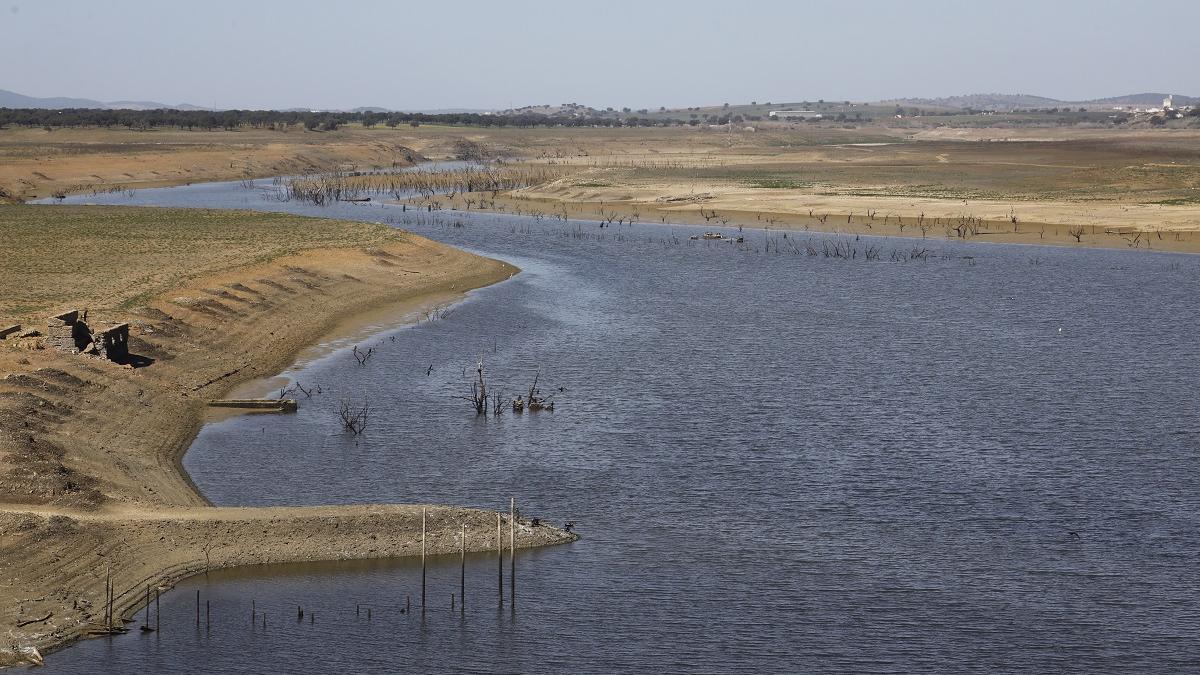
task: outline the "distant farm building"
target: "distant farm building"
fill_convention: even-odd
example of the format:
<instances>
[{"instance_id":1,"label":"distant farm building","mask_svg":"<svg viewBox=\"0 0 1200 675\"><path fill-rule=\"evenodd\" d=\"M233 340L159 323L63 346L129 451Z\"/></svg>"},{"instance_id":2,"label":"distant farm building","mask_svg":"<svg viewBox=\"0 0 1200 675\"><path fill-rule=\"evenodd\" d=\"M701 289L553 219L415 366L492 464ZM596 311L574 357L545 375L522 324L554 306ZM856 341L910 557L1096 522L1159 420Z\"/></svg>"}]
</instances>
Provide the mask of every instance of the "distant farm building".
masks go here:
<instances>
[{"instance_id":1,"label":"distant farm building","mask_svg":"<svg viewBox=\"0 0 1200 675\"><path fill-rule=\"evenodd\" d=\"M769 117L777 119L821 119L823 115L814 111L808 110L778 110L769 112Z\"/></svg>"}]
</instances>

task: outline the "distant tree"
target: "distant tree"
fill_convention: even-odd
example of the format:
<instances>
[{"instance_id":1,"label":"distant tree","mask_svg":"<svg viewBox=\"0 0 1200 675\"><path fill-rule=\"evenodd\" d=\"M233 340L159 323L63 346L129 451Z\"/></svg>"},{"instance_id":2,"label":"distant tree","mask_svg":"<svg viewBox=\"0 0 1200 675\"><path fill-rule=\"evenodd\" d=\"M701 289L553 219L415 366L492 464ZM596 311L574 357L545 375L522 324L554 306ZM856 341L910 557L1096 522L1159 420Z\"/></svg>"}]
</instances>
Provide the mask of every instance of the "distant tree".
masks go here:
<instances>
[{"instance_id":1,"label":"distant tree","mask_svg":"<svg viewBox=\"0 0 1200 675\"><path fill-rule=\"evenodd\" d=\"M416 128L420 126L421 122L418 120L413 119L409 123L410 127Z\"/></svg>"}]
</instances>

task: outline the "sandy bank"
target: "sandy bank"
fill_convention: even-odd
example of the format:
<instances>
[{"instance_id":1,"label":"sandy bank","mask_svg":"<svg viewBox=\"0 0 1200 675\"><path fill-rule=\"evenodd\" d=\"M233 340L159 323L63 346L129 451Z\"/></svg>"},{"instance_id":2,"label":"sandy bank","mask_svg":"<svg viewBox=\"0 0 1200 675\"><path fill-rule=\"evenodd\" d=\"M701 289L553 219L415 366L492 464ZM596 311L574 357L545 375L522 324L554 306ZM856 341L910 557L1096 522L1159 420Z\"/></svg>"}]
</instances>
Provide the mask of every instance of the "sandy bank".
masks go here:
<instances>
[{"instance_id":1,"label":"sandy bank","mask_svg":"<svg viewBox=\"0 0 1200 675\"><path fill-rule=\"evenodd\" d=\"M102 613L105 574L111 564L121 611L130 612L148 585L167 586L202 569L255 563L381 557L413 554L418 546L420 506L359 506L302 508L230 509L209 507L182 470L179 460L200 426L207 400L223 397L240 383L274 375L288 366L299 353L361 315L388 307L398 312L510 277L516 269L402 232L391 241L374 246L310 250L190 278L134 307L122 302L92 309L92 323L127 321L131 326L130 351L153 362L137 370L91 358L0 344L0 448L0 630L0 663L14 663L22 646L50 650L83 635ZM461 524L468 524L468 548L480 551L494 546L495 512L431 507L432 552L456 550ZM551 528L524 528L517 538L520 546L546 545L574 538Z\"/></svg>"},{"instance_id":2,"label":"sandy bank","mask_svg":"<svg viewBox=\"0 0 1200 675\"><path fill-rule=\"evenodd\" d=\"M741 228L760 237L765 229L832 235L870 235L908 238L936 243L951 240L1027 244L1080 248L1100 248L1200 253L1200 205L1086 204L1067 202L1028 202L1006 201L806 194L790 190L731 188L723 185L664 185L572 188L540 186L500 195L460 194L453 198L437 197L443 208L466 209L468 198L490 211L556 217L565 213L569 218L613 223L628 219L641 223L675 223L727 230ZM965 218L971 222L963 238L957 233Z\"/></svg>"}]
</instances>

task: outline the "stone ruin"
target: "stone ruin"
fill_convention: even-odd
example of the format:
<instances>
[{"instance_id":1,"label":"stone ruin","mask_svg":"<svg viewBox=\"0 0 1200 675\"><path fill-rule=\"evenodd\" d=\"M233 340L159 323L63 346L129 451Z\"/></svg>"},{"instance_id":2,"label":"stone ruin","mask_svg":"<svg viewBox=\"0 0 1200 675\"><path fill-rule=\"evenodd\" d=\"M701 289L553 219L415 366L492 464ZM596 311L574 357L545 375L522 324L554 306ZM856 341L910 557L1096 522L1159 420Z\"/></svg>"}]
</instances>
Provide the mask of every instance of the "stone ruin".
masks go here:
<instances>
[{"instance_id":1,"label":"stone ruin","mask_svg":"<svg viewBox=\"0 0 1200 675\"><path fill-rule=\"evenodd\" d=\"M129 328L127 323L117 324L103 330L93 331L86 322L87 311L73 310L51 317L48 321L45 341L47 346L64 352L94 355L119 363L128 362L129 352L128 348Z\"/></svg>"}]
</instances>

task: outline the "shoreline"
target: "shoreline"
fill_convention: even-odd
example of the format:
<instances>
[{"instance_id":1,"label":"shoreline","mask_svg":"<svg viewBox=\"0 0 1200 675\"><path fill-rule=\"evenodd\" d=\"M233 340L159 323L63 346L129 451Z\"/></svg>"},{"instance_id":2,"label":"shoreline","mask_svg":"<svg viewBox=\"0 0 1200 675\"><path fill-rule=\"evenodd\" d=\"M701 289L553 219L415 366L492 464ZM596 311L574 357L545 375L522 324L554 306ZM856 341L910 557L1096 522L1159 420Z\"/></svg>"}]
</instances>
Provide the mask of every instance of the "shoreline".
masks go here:
<instances>
[{"instance_id":1,"label":"shoreline","mask_svg":"<svg viewBox=\"0 0 1200 675\"><path fill-rule=\"evenodd\" d=\"M0 504L0 624L8 627L9 643L0 647L0 667L32 661L25 648L52 652L88 635L103 615L105 571L111 565L116 597L114 614L122 618L141 606L147 585L165 589L200 571L251 564L398 557L419 553L420 505L379 505L247 508L210 506L182 467L182 460L208 414L205 402L254 383L264 384L292 367L302 355L313 358L377 327L381 318L411 316L422 306L462 298L467 292L510 278L518 269L403 232L402 243L371 250L320 249L229 270L173 288L131 314L131 347L156 357L148 368L128 369L103 361L45 350L25 352L12 371L30 392L0 379L0 388L14 400L38 399L56 415L42 418L37 410L24 411L34 424L29 443L60 444L65 469L86 488L52 498L32 497L26 502ZM458 551L460 526L469 524L468 551L495 550L495 511L424 505L430 509L430 553ZM566 543L577 537L554 528L519 525L518 548ZM192 301L230 287L216 300Z\"/></svg>"},{"instance_id":2,"label":"shoreline","mask_svg":"<svg viewBox=\"0 0 1200 675\"><path fill-rule=\"evenodd\" d=\"M949 211L941 216L941 222L923 235L914 223L918 216L905 212L899 214L906 221L903 229L895 224L896 211L880 212L872 220L861 214L865 211L827 210L828 223L801 213L783 210L728 208L719 201L669 206L642 201L570 201L540 193L528 193L538 188L525 188L490 198L493 207L467 209L465 199L472 198L481 205L491 193L460 193L453 198L437 197L447 211L482 211L487 213L556 218L565 212L571 220L624 228L605 217L624 218L636 215L635 224L674 225L759 235L766 233L836 236L862 236L885 237L922 242L998 243L1073 249L1098 249L1187 254L1200 254L1200 219L1189 229L1135 229L1126 225L1111 226L1022 221L1015 225L996 217L983 217L976 233L961 238L947 234L950 223ZM413 206L425 206L425 200L412 199L396 201ZM1084 227L1078 242L1070 232L1073 227ZM705 209L719 214L724 223L716 217L705 218L701 213ZM859 199L855 202L870 208L870 201ZM944 205L948 210L952 203L946 201Z\"/></svg>"}]
</instances>

